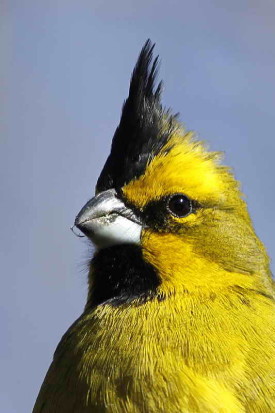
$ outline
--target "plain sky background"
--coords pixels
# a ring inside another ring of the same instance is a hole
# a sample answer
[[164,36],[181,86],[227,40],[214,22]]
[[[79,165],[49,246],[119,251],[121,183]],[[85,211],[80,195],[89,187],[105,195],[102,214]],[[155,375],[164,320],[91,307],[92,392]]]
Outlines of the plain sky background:
[[89,246],[71,233],[70,228],[78,211],[93,194],[95,182],[109,152],[112,136],[119,119],[122,103],[127,94],[131,71],[144,41],[149,37],[154,41],[162,62],[160,76],[164,81],[163,103],[179,112],[187,128],[196,130],[200,137],[208,141],[211,149],[226,151],[225,162],[233,167],[246,195],[257,233],[265,243],[271,256],[275,253],[274,231],[275,69],[275,0],[173,0],[167,1],[41,0],[0,0],[1,92],[1,160],[1,281],[0,314],[1,329],[0,350],[0,413],[30,413],[32,407],[56,346],[61,336],[82,311],[86,296],[86,263],[92,252]]

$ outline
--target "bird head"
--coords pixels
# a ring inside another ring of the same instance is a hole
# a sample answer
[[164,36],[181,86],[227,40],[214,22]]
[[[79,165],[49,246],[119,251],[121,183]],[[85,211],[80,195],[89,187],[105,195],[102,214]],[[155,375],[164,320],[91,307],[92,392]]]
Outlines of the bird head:
[[162,296],[180,291],[191,292],[206,290],[213,291],[218,288],[227,288],[237,285],[242,288],[259,283],[268,267],[268,260],[263,245],[256,236],[238,184],[229,168],[221,165],[221,154],[209,151],[203,142],[197,140],[191,132],[186,132],[178,117],[162,107],[161,100],[162,83],[156,84],[158,57],[153,60],[153,44],[148,40],[142,49],[132,75],[128,97],[123,106],[120,123],[114,135],[110,154],[97,182],[96,195],[82,209],[76,218],[75,225],[95,243],[97,250],[91,264],[91,275],[93,288],[93,302],[97,303],[120,296],[126,299],[155,295]]

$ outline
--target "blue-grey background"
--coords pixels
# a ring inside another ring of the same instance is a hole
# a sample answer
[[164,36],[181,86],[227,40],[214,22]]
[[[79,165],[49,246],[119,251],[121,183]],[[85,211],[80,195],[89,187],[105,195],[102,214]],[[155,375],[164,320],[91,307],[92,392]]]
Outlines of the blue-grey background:
[[148,36],[157,44],[156,51],[162,58],[161,75],[165,82],[164,103],[179,112],[188,129],[195,129],[202,138],[208,140],[212,149],[226,151],[226,163],[232,166],[243,185],[257,232],[265,243],[271,256],[275,254],[274,231],[274,197],[275,57],[275,4],[273,0],[179,0],[161,1],[47,0],[1,0],[0,27],[1,57],[1,174],[1,288],[0,309],[1,325],[0,348],[1,356],[0,413],[29,413],[60,337],[82,311],[86,294],[86,263],[90,253],[86,244],[71,233],[70,228],[76,214],[93,193],[95,182],[108,153],[113,132],[118,122],[122,103],[127,94],[130,75],[140,49]]

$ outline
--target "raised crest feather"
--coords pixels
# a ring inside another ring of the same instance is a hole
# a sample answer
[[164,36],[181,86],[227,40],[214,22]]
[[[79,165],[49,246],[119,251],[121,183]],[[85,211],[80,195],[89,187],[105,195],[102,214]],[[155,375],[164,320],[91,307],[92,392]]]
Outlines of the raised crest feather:
[[153,56],[153,52],[155,44],[152,45],[151,41],[148,39],[142,49],[136,65],[133,72],[130,85],[129,92],[129,100],[138,103],[139,99],[141,99],[145,97],[149,99],[155,99],[159,101],[161,96],[161,81],[155,90],[155,86],[156,78],[158,74],[158,70],[159,60],[158,55],[154,60],[152,65]]
[[132,75],[129,90],[129,95],[124,104],[122,110],[121,119],[113,138],[111,152],[99,177],[96,190],[99,192],[112,188],[120,188],[125,184],[141,175],[144,171],[148,163],[161,149],[167,142],[177,124],[176,117],[171,115],[167,110],[163,109],[161,102],[162,82],[156,84],[159,62],[158,56],[153,59],[153,52],[155,45],[148,39],[142,48]]

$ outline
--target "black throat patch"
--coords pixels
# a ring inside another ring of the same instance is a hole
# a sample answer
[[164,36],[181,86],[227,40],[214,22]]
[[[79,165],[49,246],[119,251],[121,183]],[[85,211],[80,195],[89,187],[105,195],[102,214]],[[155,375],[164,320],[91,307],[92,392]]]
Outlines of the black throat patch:
[[118,305],[132,301],[138,298],[141,304],[155,297],[157,288],[160,284],[160,280],[154,267],[143,259],[141,248],[135,245],[127,244],[110,247],[103,249],[96,253],[91,262],[91,272],[92,276],[91,285],[91,291],[89,292],[88,307],[95,306],[106,302],[113,305]]
[[168,110],[163,109],[160,101],[161,97],[162,84],[155,85],[158,67],[158,56],[153,61],[153,52],[154,46],[148,39],[140,54],[132,75],[129,91],[129,95],[123,106],[122,111],[121,120],[113,138],[111,152],[107,160],[98,180],[96,190],[99,192],[112,188],[120,188],[127,183],[143,174],[149,161],[154,158],[168,141],[178,124],[175,116],[172,116]]

